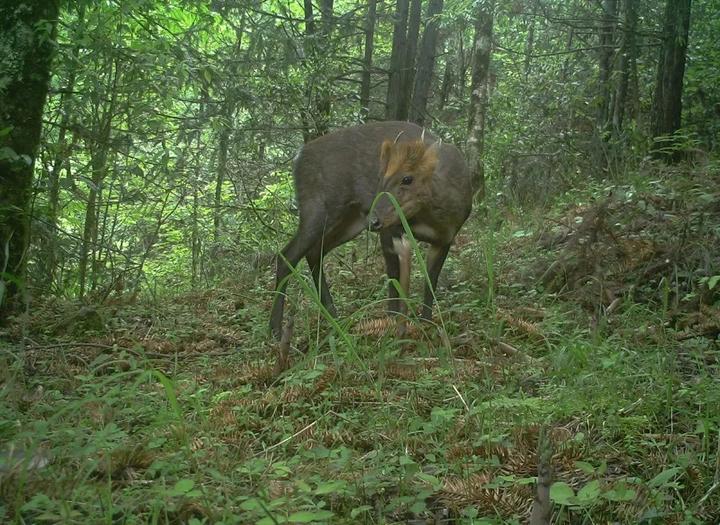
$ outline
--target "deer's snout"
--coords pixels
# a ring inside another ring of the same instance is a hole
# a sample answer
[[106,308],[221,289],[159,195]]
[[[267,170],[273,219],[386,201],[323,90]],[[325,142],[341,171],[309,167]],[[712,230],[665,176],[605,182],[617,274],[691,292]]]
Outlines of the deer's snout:
[[382,223],[378,217],[374,215],[370,217],[369,222],[369,226],[371,230],[375,232],[379,231],[382,227]]

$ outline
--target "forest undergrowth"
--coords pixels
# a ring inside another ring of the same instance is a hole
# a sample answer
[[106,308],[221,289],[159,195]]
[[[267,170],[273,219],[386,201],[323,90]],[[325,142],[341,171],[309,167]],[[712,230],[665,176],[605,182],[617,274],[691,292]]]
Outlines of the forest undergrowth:
[[[412,321],[408,337],[398,341],[383,320],[384,277],[374,237],[356,242],[328,258],[327,271],[341,315],[335,328],[320,316],[307,286],[291,286],[290,310],[295,322],[288,371],[276,374],[277,345],[269,340],[267,325],[272,283],[272,269],[238,265],[222,284],[174,297],[133,301],[113,295],[103,304],[80,304],[56,299],[37,302],[0,335],[0,521],[23,523],[526,523],[532,506],[540,440],[551,444],[553,523],[717,523],[720,512],[720,169],[713,163],[700,166],[650,167],[622,183],[594,183],[559,198],[550,211],[486,204],[465,227],[454,247],[442,278],[433,325]],[[416,269],[410,296],[415,310],[423,277]]]

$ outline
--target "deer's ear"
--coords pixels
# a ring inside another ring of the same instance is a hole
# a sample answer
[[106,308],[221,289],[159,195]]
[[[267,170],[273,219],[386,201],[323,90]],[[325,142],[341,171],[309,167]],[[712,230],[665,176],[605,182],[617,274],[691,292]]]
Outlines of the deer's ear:
[[385,140],[381,146],[380,158],[381,174],[385,175],[392,152],[393,145],[393,141],[389,140]]
[[392,140],[386,140],[382,143],[381,150],[381,162],[385,164],[389,161],[393,144]]
[[438,162],[441,145],[441,141],[437,141],[426,148],[418,167],[418,171],[424,175],[429,176],[433,174]]

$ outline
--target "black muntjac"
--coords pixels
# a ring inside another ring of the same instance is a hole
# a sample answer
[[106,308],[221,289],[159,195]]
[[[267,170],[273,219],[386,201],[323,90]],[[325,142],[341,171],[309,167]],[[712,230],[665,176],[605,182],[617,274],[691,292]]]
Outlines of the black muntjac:
[[[307,260],[323,305],[334,317],[336,313],[325,275],[321,267],[323,256],[336,247],[352,239],[368,227],[379,234],[388,277],[397,280],[400,274],[399,261],[393,240],[404,234],[400,219],[386,192],[394,196],[407,220],[416,239],[430,244],[426,264],[429,280],[426,284],[422,312],[423,319],[431,319],[435,286],[453,240],[471,212],[474,189],[466,162],[456,146],[441,142],[429,132],[414,124],[406,122],[380,122],[345,128],[320,137],[306,144],[295,158],[293,173],[300,218],[297,232],[277,258],[276,295],[271,313],[270,326],[275,337],[281,337],[287,277],[303,257]],[[402,311],[397,289],[391,282],[389,289],[389,312]],[[370,209],[379,194],[375,207]]]

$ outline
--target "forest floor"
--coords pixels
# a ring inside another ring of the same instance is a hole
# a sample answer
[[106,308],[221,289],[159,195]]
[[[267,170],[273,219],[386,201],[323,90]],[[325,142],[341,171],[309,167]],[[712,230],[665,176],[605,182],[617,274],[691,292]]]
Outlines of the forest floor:
[[[457,240],[444,271],[433,326],[412,322],[409,336],[399,340],[383,321],[384,272],[372,236],[329,256],[327,272],[341,316],[336,327],[321,318],[305,286],[292,285],[290,302],[294,325],[289,370],[276,374],[277,345],[269,340],[267,326],[272,281],[271,268],[238,267],[222,286],[168,298],[130,302],[121,296],[93,306],[55,299],[36,305],[0,335],[0,521],[26,523],[523,523],[531,512],[539,453],[551,456],[553,523],[719,523],[720,499],[720,169],[708,165],[688,173],[687,168],[657,169],[631,183],[599,185],[566,195],[550,211],[516,212],[498,209],[474,216]],[[415,272],[411,297],[418,298],[423,276]]]

